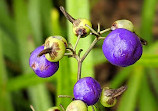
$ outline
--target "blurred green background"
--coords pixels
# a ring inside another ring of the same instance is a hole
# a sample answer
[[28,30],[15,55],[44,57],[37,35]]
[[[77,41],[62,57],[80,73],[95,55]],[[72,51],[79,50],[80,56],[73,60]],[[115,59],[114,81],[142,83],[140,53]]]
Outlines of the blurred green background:
[[[65,57],[60,61],[60,68],[56,74],[49,78],[41,78],[37,77],[29,66],[29,60],[30,52],[34,50],[38,46],[42,45],[46,37],[53,35],[61,35],[74,45],[77,38],[72,34],[72,24],[70,24],[59,10],[59,6],[63,5],[71,15],[76,18],[86,18],[92,20],[93,28],[97,29],[97,23],[101,23],[101,29],[109,28],[115,20],[122,19],[128,19],[132,21],[135,26],[135,30],[138,35],[148,41],[148,45],[144,47],[144,51],[140,60],[134,65],[124,68],[114,66],[107,62],[102,52],[101,46],[103,41],[97,43],[93,50],[84,61],[82,69],[82,77],[91,76],[96,78],[102,86],[108,86],[112,88],[116,88],[126,84],[128,87],[127,91],[119,98],[116,106],[112,108],[104,108],[98,102],[97,107],[97,111],[158,111],[158,37],[158,4],[157,0],[0,0],[0,111],[31,111],[30,105],[33,105],[36,111],[44,111],[53,106],[57,106],[61,103],[65,108],[72,101],[67,98],[57,98],[57,95],[62,94],[72,95],[73,87],[77,79],[77,64],[76,59]],[[83,48],[85,52],[94,38],[94,36],[88,36],[87,38],[81,39],[78,48]]]

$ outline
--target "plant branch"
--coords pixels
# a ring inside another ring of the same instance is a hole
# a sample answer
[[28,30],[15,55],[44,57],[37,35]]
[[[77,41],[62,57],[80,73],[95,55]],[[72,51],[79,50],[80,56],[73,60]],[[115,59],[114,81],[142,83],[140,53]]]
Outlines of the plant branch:
[[81,80],[81,71],[82,65],[82,61],[79,60],[78,63],[78,71],[77,78],[77,82],[80,78]]
[[71,98],[71,99],[75,97],[68,95],[60,95],[57,97],[62,98]]
[[30,106],[31,110],[34,111],[36,110],[34,108],[31,104]]
[[100,34],[102,34],[106,32],[111,31],[111,28],[108,28],[102,31],[100,31]]
[[98,23],[98,28],[97,32],[100,33],[100,23]]
[[96,37],[90,46],[81,59],[81,61],[82,63],[92,49],[99,40],[97,37]]
[[93,28],[86,24],[84,25],[87,27],[91,30],[92,34],[97,35],[95,36],[100,36]]
[[92,106],[94,105],[91,106],[93,111],[95,111],[94,107]]
[[66,111],[62,105],[62,104],[59,105],[63,111]]
[[79,42],[81,35],[78,35],[77,40],[76,42],[73,50],[76,51],[76,48]]

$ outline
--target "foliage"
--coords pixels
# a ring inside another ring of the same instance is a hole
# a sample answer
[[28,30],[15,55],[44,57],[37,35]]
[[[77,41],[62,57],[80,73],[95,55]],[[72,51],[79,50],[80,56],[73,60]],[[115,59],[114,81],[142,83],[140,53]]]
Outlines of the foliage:
[[[72,57],[70,60],[65,56],[60,62],[60,67],[58,71],[54,76],[45,79],[37,77],[31,69],[28,62],[31,51],[36,47],[43,44],[44,40],[47,36],[54,35],[61,35],[65,37],[70,42],[74,44],[77,38],[73,35],[72,30],[72,24],[68,23],[63,25],[62,22],[66,23],[66,20],[62,21],[62,17],[59,17],[60,13],[52,2],[51,0],[28,0],[26,3],[26,0],[13,0],[13,4],[11,4],[11,10],[9,10],[10,6],[8,5],[6,0],[0,0],[0,111],[12,111],[21,109],[26,110],[30,110],[29,105],[32,104],[37,111],[43,111],[53,106],[61,104],[65,107],[72,101],[69,99],[57,98],[57,95],[63,94],[72,95],[73,86],[76,81],[77,71],[77,63]],[[143,5],[142,16],[142,25],[140,31],[141,37],[149,41],[147,48],[145,45],[143,56],[136,64],[126,68],[122,68],[120,72],[110,81],[110,86],[113,88],[117,88],[126,82],[128,86],[128,89],[125,94],[121,97],[120,102],[118,106],[118,111],[134,111],[137,107],[141,111],[156,111],[158,108],[158,83],[156,78],[158,78],[158,72],[154,69],[158,67],[158,54],[157,50],[158,45],[158,41],[153,41],[152,29],[153,23],[154,14],[156,6],[157,0],[145,0]],[[73,17],[78,18],[90,18],[90,4],[88,0],[66,0],[66,9]],[[94,77],[93,67],[98,64],[105,62],[107,62],[104,57],[101,49],[95,48],[88,56],[88,58],[84,61],[82,73],[83,77],[89,76]],[[88,48],[93,38],[91,35],[86,38],[81,40],[78,47],[84,47],[84,49]],[[25,98],[18,95],[23,95],[23,91],[27,92],[28,97]],[[20,108],[17,108],[19,98],[21,104]],[[50,91],[52,93],[50,96]],[[56,95],[52,97],[51,95]]]

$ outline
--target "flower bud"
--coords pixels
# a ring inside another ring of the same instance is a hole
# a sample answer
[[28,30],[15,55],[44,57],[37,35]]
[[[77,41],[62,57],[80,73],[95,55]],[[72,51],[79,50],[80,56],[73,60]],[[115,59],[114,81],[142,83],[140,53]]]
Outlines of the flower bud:
[[123,28],[128,30],[132,32],[134,32],[134,26],[132,22],[128,20],[119,20],[115,21],[112,25],[111,30],[114,30],[118,28]]
[[90,30],[86,25],[85,27],[86,24],[90,26],[91,28],[92,26],[92,25],[90,21],[86,19],[78,19],[74,21],[73,24],[73,32],[76,36],[81,35],[81,37],[86,37],[88,34],[89,36]]
[[87,106],[83,101],[79,100],[75,100],[71,102],[68,106],[66,110],[67,111],[88,111]]
[[105,107],[113,107],[116,103],[117,102],[116,98],[112,98],[109,93],[108,90],[110,88],[105,87],[107,88],[103,88],[100,99],[101,104]]
[[67,45],[67,43],[66,39],[60,36],[51,36],[47,38],[44,45],[45,45],[44,49],[46,49],[50,50],[49,53],[46,53],[45,56],[48,61],[52,62],[56,62],[60,60],[64,55]]
[[100,100],[101,104],[105,107],[112,107],[116,104],[117,100],[116,98],[121,95],[122,95],[122,93],[128,88],[125,86],[123,86],[117,89],[109,89],[108,87],[104,87],[102,90],[101,97],[100,95]]

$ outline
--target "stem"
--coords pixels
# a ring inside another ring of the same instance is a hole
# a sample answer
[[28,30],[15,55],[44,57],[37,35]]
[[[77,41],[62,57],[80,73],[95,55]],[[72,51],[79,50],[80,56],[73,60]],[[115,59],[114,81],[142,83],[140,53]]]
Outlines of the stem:
[[64,106],[63,108],[62,104],[58,105],[61,107],[63,111],[65,111]]
[[66,12],[63,6],[60,6],[60,9],[66,18],[72,23],[75,23],[73,22],[77,19],[75,19],[70,15]]
[[78,63],[78,69],[77,80],[81,79],[81,73],[82,61],[79,60]]
[[94,107],[92,106],[94,105],[91,106],[93,111],[95,111]]
[[64,56],[72,56],[72,53],[65,53]]
[[34,108],[31,104],[30,106],[31,110],[34,111],[36,110]]
[[104,40],[106,37],[99,37],[99,40],[102,39]]
[[100,31],[100,34],[102,34],[111,30],[111,28],[108,28],[102,31]]
[[100,33],[100,23],[98,23],[98,28],[97,32]]
[[74,51],[76,51],[76,48],[79,42],[81,35],[78,35],[77,40],[74,47]]
[[84,49],[80,49],[78,53],[79,58],[80,56],[80,55],[83,50]]
[[94,35],[99,36],[99,35],[94,29],[89,26],[90,25],[85,24],[85,26],[89,28],[92,32]]
[[81,62],[83,62],[83,61],[87,56],[92,49],[95,45],[100,39],[97,38],[96,37],[90,46],[81,59]]
[[60,95],[57,97],[62,98],[71,98],[72,100],[73,96],[65,95]]

